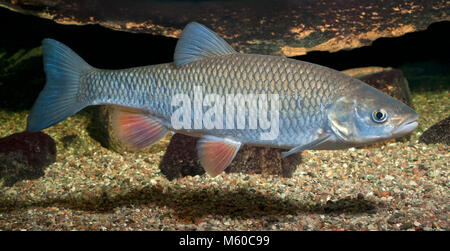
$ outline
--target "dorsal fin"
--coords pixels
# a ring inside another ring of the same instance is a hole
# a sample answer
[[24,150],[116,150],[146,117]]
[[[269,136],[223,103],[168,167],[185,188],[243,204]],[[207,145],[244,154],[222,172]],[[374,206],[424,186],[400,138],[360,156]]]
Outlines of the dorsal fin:
[[200,24],[195,22],[190,22],[184,29],[182,33],[180,38],[177,43],[174,56],[174,62],[176,66],[182,66],[189,63],[200,59],[203,57],[207,57],[217,55],[225,55],[230,54],[237,53],[228,43],[212,31],[206,27]]

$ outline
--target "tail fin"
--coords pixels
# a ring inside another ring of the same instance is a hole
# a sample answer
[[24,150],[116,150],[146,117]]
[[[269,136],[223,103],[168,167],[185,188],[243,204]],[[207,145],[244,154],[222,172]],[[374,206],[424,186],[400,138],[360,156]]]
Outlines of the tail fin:
[[42,130],[60,122],[70,116],[74,114],[88,105],[77,100],[77,95],[80,85],[80,77],[82,72],[93,68],[89,65],[73,51],[63,44],[55,40],[49,39],[44,39],[42,43],[42,48],[44,64],[44,68],[46,75],[46,83],[44,88],[40,93],[31,110],[27,120],[27,130],[32,132]]

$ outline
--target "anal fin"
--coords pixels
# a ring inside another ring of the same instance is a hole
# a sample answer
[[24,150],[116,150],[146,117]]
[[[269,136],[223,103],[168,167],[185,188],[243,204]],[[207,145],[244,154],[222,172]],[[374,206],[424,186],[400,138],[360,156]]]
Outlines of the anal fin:
[[197,142],[197,149],[199,158],[202,165],[210,176],[215,177],[226,169],[232,161],[236,155],[241,145],[241,142],[235,141],[227,138],[223,138],[212,136],[204,136]]
[[112,125],[115,132],[122,143],[129,148],[134,150],[138,150],[157,142],[169,132],[169,131],[159,120],[144,112],[137,110],[121,108],[116,108],[113,113],[112,118]]

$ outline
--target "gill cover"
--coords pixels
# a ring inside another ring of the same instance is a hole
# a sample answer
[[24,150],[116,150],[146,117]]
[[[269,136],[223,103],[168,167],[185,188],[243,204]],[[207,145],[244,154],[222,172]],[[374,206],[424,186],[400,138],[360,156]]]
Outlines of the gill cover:
[[357,111],[356,104],[354,100],[350,100],[346,97],[342,97],[333,104],[328,107],[327,111],[327,115],[331,128],[336,135],[342,139],[348,142],[353,142],[358,141],[358,130],[357,126],[355,122],[356,121]]

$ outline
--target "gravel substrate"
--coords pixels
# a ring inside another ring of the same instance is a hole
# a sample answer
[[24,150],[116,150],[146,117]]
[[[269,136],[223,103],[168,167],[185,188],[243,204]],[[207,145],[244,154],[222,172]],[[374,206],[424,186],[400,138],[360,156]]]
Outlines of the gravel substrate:
[[[161,172],[158,165],[163,156],[167,140],[147,151],[122,155],[105,149],[93,138],[89,118],[93,113],[93,109],[87,109],[63,122],[44,131],[57,141],[57,161],[45,169],[45,176],[35,180],[23,180],[9,187],[0,182],[0,230],[7,230],[449,230],[449,146],[442,144],[427,145],[418,142],[419,137],[427,128],[450,115],[450,96],[447,90],[440,93],[426,92],[413,94],[413,103],[420,116],[419,127],[408,142],[391,142],[382,146],[338,151],[304,151],[303,160],[291,179],[272,175],[222,174],[215,178],[205,175],[180,178],[169,181]],[[0,138],[25,129],[27,112],[8,112],[0,109]]]

